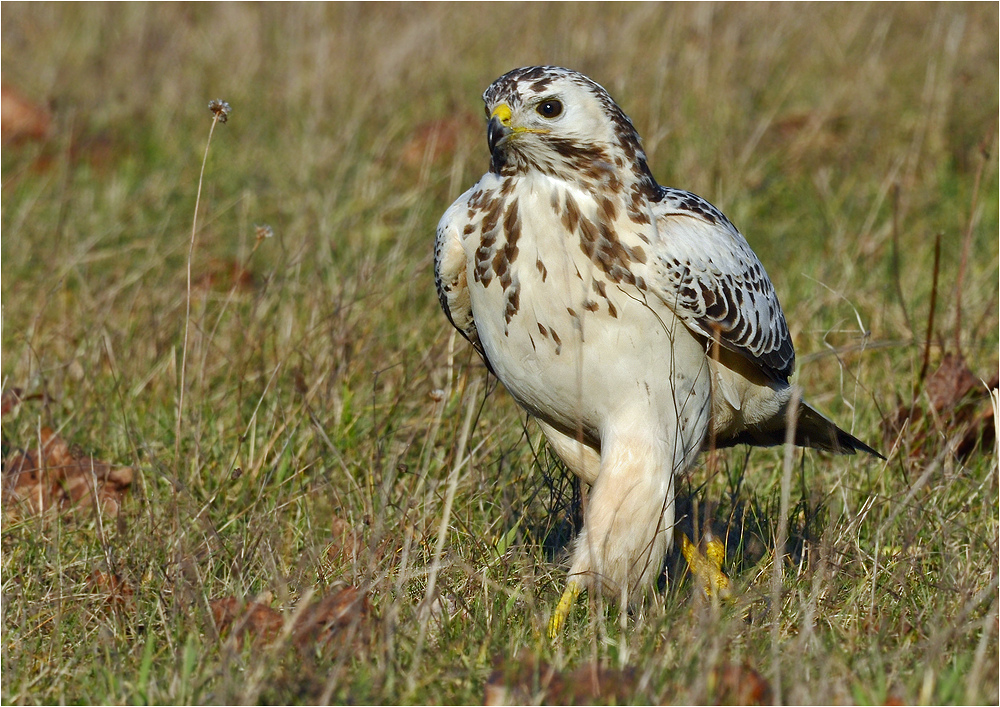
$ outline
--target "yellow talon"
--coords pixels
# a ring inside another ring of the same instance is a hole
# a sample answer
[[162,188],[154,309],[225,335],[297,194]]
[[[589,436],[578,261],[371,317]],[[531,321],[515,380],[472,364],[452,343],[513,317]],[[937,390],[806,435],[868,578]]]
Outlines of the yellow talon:
[[706,596],[710,597],[714,595],[722,599],[727,599],[732,595],[729,578],[722,572],[722,565],[725,558],[725,546],[718,537],[712,537],[708,540],[704,555],[697,546],[683,533],[679,533],[682,553],[692,573],[701,584]]
[[548,626],[548,635],[550,639],[555,639],[558,635],[575,602],[582,590],[582,585],[574,580],[570,580],[555,609]]

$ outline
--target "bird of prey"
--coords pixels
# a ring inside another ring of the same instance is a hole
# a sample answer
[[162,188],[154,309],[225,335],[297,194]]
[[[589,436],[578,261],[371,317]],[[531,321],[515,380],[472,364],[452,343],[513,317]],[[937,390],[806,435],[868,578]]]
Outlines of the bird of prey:
[[537,420],[553,450],[573,473],[591,486],[582,529],[575,542],[567,586],[550,622],[550,633],[557,633],[581,589],[602,593],[628,604],[655,582],[673,539],[675,477],[690,469],[702,448],[747,444],[766,446],[784,443],[793,408],[795,444],[841,454],[878,453],[803,403],[792,403],[793,346],[782,310],[768,275],[742,234],[715,206],[690,192],[660,186],[651,174],[636,128],[603,87],[580,73],[556,66],[517,68],[499,78],[484,91],[490,170],[450,206],[437,225],[434,276],[445,314],[524,410]]

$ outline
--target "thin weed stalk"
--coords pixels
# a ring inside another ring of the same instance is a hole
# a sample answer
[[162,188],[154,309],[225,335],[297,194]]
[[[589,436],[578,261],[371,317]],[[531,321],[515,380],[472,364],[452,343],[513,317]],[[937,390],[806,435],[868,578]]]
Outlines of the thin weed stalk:
[[[189,248],[186,267],[186,308],[185,312],[181,367],[180,371],[175,438],[175,459],[180,463],[180,444],[186,385],[186,364],[189,340],[191,306],[192,278],[192,262],[196,243],[198,216],[204,175],[212,139],[216,125],[220,122],[226,123],[231,109],[228,103],[216,98],[209,103],[209,108],[213,115],[199,176]],[[180,475],[180,467],[177,474]]]

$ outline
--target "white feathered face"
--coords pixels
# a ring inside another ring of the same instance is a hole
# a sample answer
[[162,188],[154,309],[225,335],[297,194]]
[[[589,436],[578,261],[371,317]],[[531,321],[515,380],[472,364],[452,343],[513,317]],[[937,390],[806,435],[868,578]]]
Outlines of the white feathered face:
[[502,175],[522,174],[534,169],[560,178],[622,183],[631,173],[640,178],[649,174],[638,136],[631,122],[602,87],[581,74],[559,67],[527,67],[514,70],[497,79],[483,94],[488,122],[487,135],[492,158],[491,170]]

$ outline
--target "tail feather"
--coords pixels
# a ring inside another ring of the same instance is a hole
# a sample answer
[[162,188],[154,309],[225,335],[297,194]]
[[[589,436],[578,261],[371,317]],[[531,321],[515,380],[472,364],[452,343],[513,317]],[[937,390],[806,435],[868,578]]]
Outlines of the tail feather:
[[799,407],[795,435],[795,443],[799,446],[809,447],[840,454],[854,454],[859,451],[865,452],[878,458],[884,460],[884,456],[874,449],[842,429],[807,404],[802,403]]
[[[803,402],[799,404],[795,432],[795,445],[805,447],[809,447],[837,454],[852,455],[861,451],[883,460],[886,458],[876,450],[842,429],[807,404]],[[776,446],[785,444],[787,435],[785,415],[779,415],[771,422],[778,423],[774,426],[744,429],[735,436],[715,440],[715,446],[720,448],[742,444],[748,444],[756,446]]]

